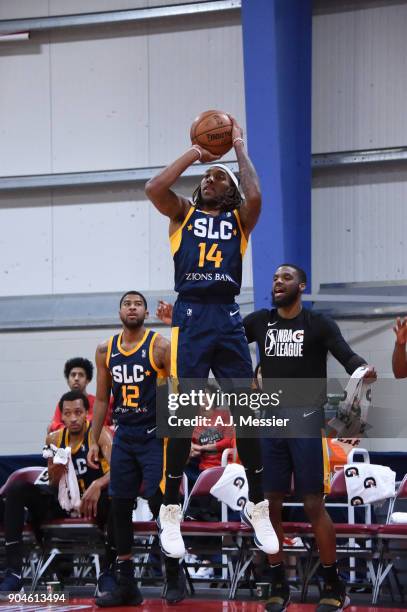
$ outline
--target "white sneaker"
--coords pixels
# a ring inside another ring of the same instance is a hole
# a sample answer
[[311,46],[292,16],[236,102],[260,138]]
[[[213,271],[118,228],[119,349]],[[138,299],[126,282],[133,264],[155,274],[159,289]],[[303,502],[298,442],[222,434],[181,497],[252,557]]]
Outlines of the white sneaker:
[[194,577],[202,579],[209,579],[214,577],[214,568],[209,565],[210,561],[205,560],[201,562],[202,564],[200,568],[196,572]]
[[182,558],[185,553],[185,548],[180,529],[180,525],[182,518],[181,505],[161,505],[157,522],[159,529],[159,536],[161,549],[166,556],[173,558]]
[[254,542],[258,548],[267,554],[276,554],[279,550],[279,542],[276,534],[272,526],[269,515],[269,504],[268,500],[265,500],[256,504],[252,502],[248,501],[241,513],[241,517],[243,521],[254,530]]

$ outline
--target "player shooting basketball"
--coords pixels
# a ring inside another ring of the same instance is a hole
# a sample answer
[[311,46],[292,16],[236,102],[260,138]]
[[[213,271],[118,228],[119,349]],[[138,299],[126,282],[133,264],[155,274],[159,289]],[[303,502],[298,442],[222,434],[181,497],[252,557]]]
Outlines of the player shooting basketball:
[[[171,375],[178,379],[207,379],[211,369],[218,380],[252,380],[253,374],[249,350],[235,296],[241,291],[242,261],[250,234],[257,222],[261,208],[261,195],[258,177],[245,149],[242,131],[234,118],[230,117],[232,123],[231,138],[238,162],[243,200],[239,191],[237,177],[224,165],[216,163],[209,167],[192,197],[192,202],[174,192],[171,187],[184,171],[196,161],[215,162],[218,158],[197,143],[146,184],[146,194],[158,210],[170,219],[169,230],[170,242],[175,268],[175,289],[179,295],[173,310],[171,341]],[[180,531],[181,509],[179,503],[179,488],[183,470],[190,452],[190,439],[172,438],[168,443],[166,455],[166,486],[164,500],[159,516],[161,548],[169,557],[182,557],[185,551]],[[244,439],[240,437],[237,441],[238,454],[245,467],[249,485],[249,500],[241,517],[254,528],[256,545],[263,551],[274,554],[278,549],[278,542],[269,518],[268,501],[264,500],[262,481],[262,463],[260,445],[258,439]]]

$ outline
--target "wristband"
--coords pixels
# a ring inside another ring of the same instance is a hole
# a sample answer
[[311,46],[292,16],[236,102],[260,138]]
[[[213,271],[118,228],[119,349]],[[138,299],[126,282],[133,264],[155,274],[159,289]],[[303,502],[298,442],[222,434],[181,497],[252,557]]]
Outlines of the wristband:
[[234,146],[236,142],[242,142],[244,145],[244,141],[243,138],[239,137],[235,137],[237,138],[234,138],[232,142],[233,146]]
[[196,145],[192,145],[191,150],[193,150],[197,152],[198,153],[198,157],[197,161],[201,161],[202,155],[200,148]]

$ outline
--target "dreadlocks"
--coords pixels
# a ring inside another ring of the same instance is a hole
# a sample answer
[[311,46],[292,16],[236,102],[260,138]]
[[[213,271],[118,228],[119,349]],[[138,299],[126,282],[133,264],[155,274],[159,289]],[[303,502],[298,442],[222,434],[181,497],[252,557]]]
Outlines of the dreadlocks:
[[[222,196],[218,198],[214,198],[215,204],[214,208],[219,210],[222,212],[227,212],[240,207],[243,201],[243,199],[237,187],[233,183],[228,189]],[[201,185],[199,184],[196,188],[192,195],[192,199],[193,203],[196,207],[201,207],[204,203],[202,199],[201,190]]]

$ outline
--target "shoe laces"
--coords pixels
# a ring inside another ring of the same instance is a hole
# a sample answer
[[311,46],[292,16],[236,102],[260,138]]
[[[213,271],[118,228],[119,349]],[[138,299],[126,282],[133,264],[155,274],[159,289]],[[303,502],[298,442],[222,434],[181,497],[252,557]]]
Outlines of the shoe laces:
[[252,512],[252,516],[254,521],[265,521],[269,522],[270,521],[269,512],[269,505],[267,500],[264,500],[264,501],[254,505],[253,508]]
[[182,516],[181,509],[179,505],[168,505],[164,507],[162,514],[162,519],[174,525],[178,525],[181,521]]

